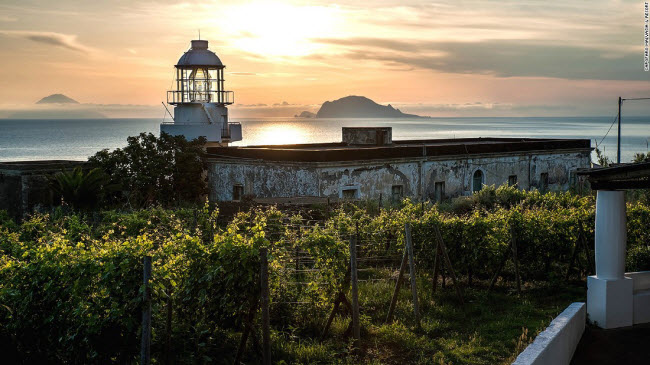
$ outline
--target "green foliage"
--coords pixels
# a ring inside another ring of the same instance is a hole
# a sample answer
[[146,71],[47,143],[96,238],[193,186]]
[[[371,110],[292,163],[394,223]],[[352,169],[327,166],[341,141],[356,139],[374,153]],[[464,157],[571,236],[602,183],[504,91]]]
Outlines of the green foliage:
[[50,177],[49,178],[50,189],[58,196],[62,197],[62,203],[78,210],[88,210],[97,206],[102,200],[105,194],[109,193],[115,189],[114,185],[109,184],[109,177],[100,168],[94,168],[86,172],[81,167],[77,167],[70,171],[62,171]]
[[646,152],[648,153],[636,153],[634,154],[632,162],[636,163],[649,162],[650,162],[650,152]]
[[[377,267],[373,274],[386,280],[361,284],[362,320],[367,336],[380,343],[377,350],[363,349],[373,359],[372,351],[397,351],[400,358],[426,363],[432,360],[459,363],[493,363],[505,360],[515,349],[523,326],[534,332],[549,313],[557,313],[565,303],[558,298],[552,306],[544,294],[531,294],[530,286],[520,299],[501,293],[488,296],[482,288],[469,290],[468,313],[461,312],[450,289],[431,297],[430,286],[436,230],[440,231],[457,274],[465,280],[471,274],[476,281],[487,282],[508,250],[511,239],[517,243],[521,274],[525,283],[542,283],[541,288],[557,291],[559,279],[565,276],[574,246],[581,234],[593,248],[594,198],[562,193],[521,192],[509,187],[486,187],[480,192],[464,199],[462,212],[454,212],[453,206],[422,204],[405,199],[400,206],[370,214],[366,208],[346,204],[331,213],[329,219],[309,225],[299,215],[290,216],[274,208],[255,209],[237,214],[230,222],[219,222],[219,209],[207,203],[200,207],[169,210],[159,206],[132,212],[104,211],[91,220],[87,215],[71,214],[35,215],[18,226],[0,212],[0,351],[17,356],[26,363],[52,362],[79,363],[134,362],[138,355],[142,281],[142,260],[145,255],[153,256],[153,355],[159,360],[166,347],[166,305],[173,307],[171,348],[178,363],[216,362],[232,363],[239,335],[249,310],[259,299],[259,251],[263,246],[269,250],[271,310],[275,355],[287,363],[333,362],[356,363],[368,361],[354,356],[340,336],[348,326],[339,316],[332,325],[332,341],[317,342],[336,293],[348,291],[349,235],[357,235],[365,245],[361,254],[365,257],[397,257],[396,267],[404,249],[404,224],[411,224],[420,292],[424,334],[413,331],[407,290],[402,293],[396,311],[397,324],[383,325],[394,282],[393,271]],[[628,203],[628,270],[650,270],[650,208],[642,202]],[[308,257],[311,270],[302,270],[293,257]],[[502,274],[512,283],[514,267],[509,261]],[[581,252],[581,262],[589,259]]]
[[596,146],[595,151],[597,158],[597,162],[600,166],[605,167],[609,167],[612,162],[608,157],[604,155],[604,151],[602,151],[597,147]]
[[206,175],[204,175],[205,165],[202,149],[206,139],[202,137],[188,142],[183,136],[173,136],[163,133],[159,138],[151,134],[142,133],[135,137],[127,137],[128,145],[121,149],[117,149],[111,152],[105,149],[88,158],[90,163],[111,176],[111,183],[120,187],[119,191],[110,196],[112,203],[125,203],[132,207],[144,207],[153,205],[176,206],[184,202],[199,203],[207,193]]

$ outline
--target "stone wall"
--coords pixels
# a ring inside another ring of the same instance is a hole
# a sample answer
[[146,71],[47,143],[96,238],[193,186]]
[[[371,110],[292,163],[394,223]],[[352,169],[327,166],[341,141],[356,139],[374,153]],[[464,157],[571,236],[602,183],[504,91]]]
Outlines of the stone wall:
[[434,199],[436,182],[444,182],[444,198],[471,194],[473,187],[473,176],[478,169],[482,172],[484,185],[501,185],[508,182],[510,176],[516,176],[518,188],[529,190],[541,188],[541,176],[546,173],[549,190],[569,190],[576,169],[590,167],[590,151],[575,151],[552,151],[521,153],[506,153],[464,156],[426,157],[422,158],[337,162],[288,162],[230,159],[211,159],[209,165],[210,198],[214,200],[232,200],[233,185],[242,185],[245,194],[261,198],[307,196],[314,196],[338,198],[343,197],[343,190],[357,190],[355,197],[362,199],[375,199],[392,196],[395,191],[401,191],[404,197]]
[[43,210],[48,209],[54,202],[55,198],[49,188],[48,180],[48,176],[65,169],[72,169],[77,166],[83,166],[87,162],[59,160],[50,160],[46,161],[32,161],[0,162],[0,210],[6,210],[12,218],[19,220],[25,215],[31,213],[35,210]]
[[392,143],[392,127],[342,127],[342,142],[349,145],[388,145]]

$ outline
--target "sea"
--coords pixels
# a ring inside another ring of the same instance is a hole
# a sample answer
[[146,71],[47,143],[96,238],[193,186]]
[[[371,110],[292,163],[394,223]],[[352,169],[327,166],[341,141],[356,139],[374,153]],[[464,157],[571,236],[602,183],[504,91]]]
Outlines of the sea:
[[[478,137],[565,138],[590,138],[592,147],[598,146],[611,160],[616,161],[617,122],[611,117],[501,117],[385,119],[341,118],[331,119],[275,118],[234,118],[230,120],[242,124],[243,140],[232,144],[237,146],[268,144],[287,144],[329,142],[341,141],[341,128],[345,126],[360,127],[374,126],[393,127],[393,140],[408,139],[459,138]],[[124,147],[128,137],[144,132],[158,135],[161,119],[135,119],[0,119],[0,161],[59,160],[83,160],[103,149],[114,149]],[[648,153],[650,140],[650,117],[630,117],[622,119],[621,142],[621,162],[630,161],[636,152]]]

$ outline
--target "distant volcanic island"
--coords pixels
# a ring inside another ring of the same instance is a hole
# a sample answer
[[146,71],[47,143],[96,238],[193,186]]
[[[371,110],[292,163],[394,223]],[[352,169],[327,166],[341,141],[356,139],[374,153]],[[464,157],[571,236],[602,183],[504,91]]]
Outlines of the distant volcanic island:
[[8,118],[23,119],[102,119],[107,117],[105,115],[96,110],[94,106],[87,104],[82,104],[75,100],[63,94],[53,94],[42,98],[36,102],[37,106],[32,107],[24,110],[19,110],[9,115]]
[[[325,101],[315,115],[316,118],[428,118],[422,116],[404,113],[390,105],[381,105],[368,98],[361,96],[348,96],[332,101]],[[314,117],[314,113],[304,112],[295,117],[309,118]]]
[[36,102],[36,104],[79,104],[79,102],[65,95],[61,94],[53,94],[43,98]]

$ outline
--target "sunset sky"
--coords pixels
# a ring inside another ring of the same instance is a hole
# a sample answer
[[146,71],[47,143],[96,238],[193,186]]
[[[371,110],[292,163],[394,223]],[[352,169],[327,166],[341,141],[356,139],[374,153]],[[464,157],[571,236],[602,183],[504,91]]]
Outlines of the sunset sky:
[[[618,97],[650,96],[650,72],[643,71],[643,1],[467,1],[451,0],[434,2],[382,0],[326,2],[312,1],[96,1],[58,1],[3,0],[0,7],[0,53],[2,57],[0,110],[22,109],[48,94],[63,93],[85,104],[138,104],[146,107],[113,106],[128,114],[130,108],[161,116],[165,92],[171,85],[175,63],[199,32],[226,65],[226,88],[234,91],[237,105],[231,108],[231,116],[287,116],[303,110],[316,110],[321,103],[348,95],[363,95],[383,104],[390,103],[406,112],[437,116],[535,116],[614,115]],[[650,115],[650,104],[630,105],[629,113]]]

